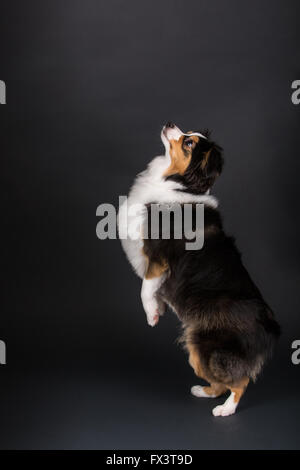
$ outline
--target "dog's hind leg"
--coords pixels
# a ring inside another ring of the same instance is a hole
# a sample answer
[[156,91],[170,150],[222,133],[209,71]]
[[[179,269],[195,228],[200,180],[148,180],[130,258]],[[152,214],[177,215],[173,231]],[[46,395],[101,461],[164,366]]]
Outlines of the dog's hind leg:
[[249,382],[249,378],[246,377],[239,382],[239,383],[232,386],[226,386],[231,392],[230,396],[226,400],[223,405],[219,405],[214,408],[212,412],[214,416],[228,416],[234,414],[241,398]]
[[[223,394],[227,391],[227,387],[220,383],[215,382],[211,382],[209,386],[194,386],[191,388],[191,392],[194,396],[199,397],[207,397],[214,398],[219,396]],[[207,378],[203,367],[201,363],[201,359],[198,351],[196,347],[191,343],[187,342],[186,346],[189,353],[189,363],[194,370],[195,374],[199,377],[209,382],[211,381]]]

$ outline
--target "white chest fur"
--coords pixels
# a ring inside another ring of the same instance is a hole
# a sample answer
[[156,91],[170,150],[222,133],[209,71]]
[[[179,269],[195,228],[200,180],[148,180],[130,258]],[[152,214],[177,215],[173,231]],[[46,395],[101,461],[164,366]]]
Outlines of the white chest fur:
[[145,271],[145,258],[142,253],[143,242],[140,228],[141,229],[146,212],[145,205],[154,202],[154,203],[167,204],[178,203],[182,204],[187,203],[204,203],[213,207],[217,207],[217,200],[212,196],[207,194],[203,195],[195,195],[177,190],[183,189],[182,184],[171,181],[166,181],[163,176],[170,163],[169,156],[160,156],[153,159],[145,170],[137,176],[126,201],[121,205],[118,215],[118,223],[121,242],[128,259],[136,273],[139,277],[143,278]]

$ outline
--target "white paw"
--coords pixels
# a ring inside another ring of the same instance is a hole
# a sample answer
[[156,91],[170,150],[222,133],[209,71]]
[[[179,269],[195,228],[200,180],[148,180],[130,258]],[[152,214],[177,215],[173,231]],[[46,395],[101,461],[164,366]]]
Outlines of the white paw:
[[152,299],[146,299],[148,300],[143,299],[143,306],[146,313],[147,319],[148,324],[153,327],[154,326],[158,323],[160,314],[157,302],[155,298],[150,298]]
[[235,413],[236,409],[236,406],[230,406],[226,405],[226,401],[225,404],[216,406],[212,411],[212,414],[215,416],[229,416]]
[[158,323],[159,319],[159,312],[157,311],[156,313],[152,314],[147,313],[147,321],[148,325],[152,327],[156,325]]
[[197,397],[214,398],[217,396],[215,395],[209,395],[204,391],[204,387],[200,386],[193,386],[191,389],[192,396],[193,395]]
[[234,397],[235,399],[235,395],[232,391],[230,395],[226,400],[223,405],[216,406],[212,411],[213,416],[227,416],[231,415],[235,413],[238,402],[235,402]]
[[158,323],[160,312],[159,305],[155,294],[159,288],[163,279],[163,276],[159,276],[161,277],[150,279],[143,279],[141,294],[142,303],[147,316],[148,325],[153,326]]

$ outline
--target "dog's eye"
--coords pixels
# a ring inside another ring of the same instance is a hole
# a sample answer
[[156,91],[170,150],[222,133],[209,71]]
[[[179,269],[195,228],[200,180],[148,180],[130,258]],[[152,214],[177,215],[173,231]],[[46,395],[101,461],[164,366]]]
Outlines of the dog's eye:
[[193,141],[191,138],[190,140],[186,140],[185,143],[186,146],[191,147],[192,147],[193,143]]

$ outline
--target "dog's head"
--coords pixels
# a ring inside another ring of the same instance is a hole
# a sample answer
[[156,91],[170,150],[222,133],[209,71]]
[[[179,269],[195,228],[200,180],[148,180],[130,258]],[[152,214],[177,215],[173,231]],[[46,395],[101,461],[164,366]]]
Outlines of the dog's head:
[[222,170],[223,164],[222,149],[216,144],[209,139],[209,134],[207,131],[203,133],[190,131],[184,134],[175,124],[168,122],[163,128],[161,134],[161,138],[166,150],[166,157],[170,159],[170,164],[163,176],[169,180],[174,180],[181,183],[188,192],[203,194],[207,192],[212,186]]

